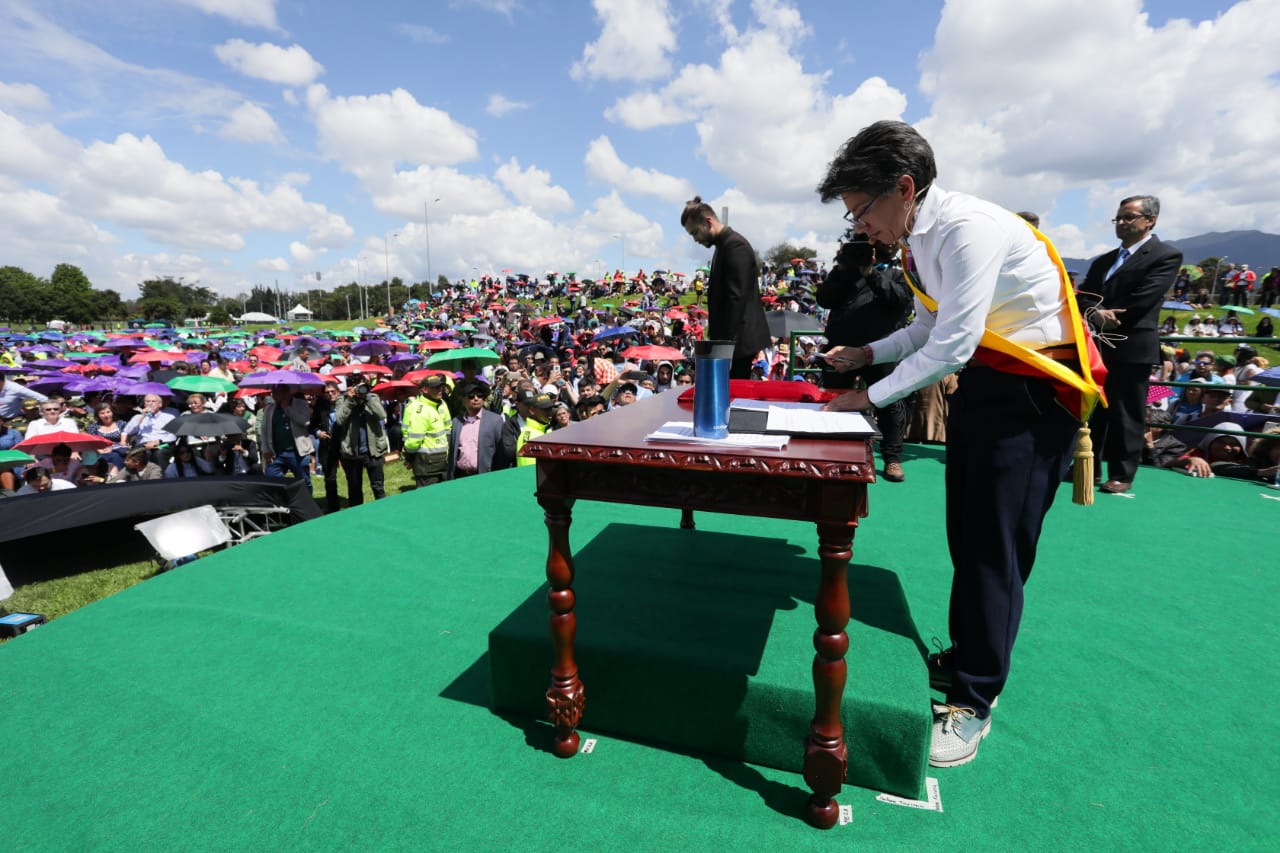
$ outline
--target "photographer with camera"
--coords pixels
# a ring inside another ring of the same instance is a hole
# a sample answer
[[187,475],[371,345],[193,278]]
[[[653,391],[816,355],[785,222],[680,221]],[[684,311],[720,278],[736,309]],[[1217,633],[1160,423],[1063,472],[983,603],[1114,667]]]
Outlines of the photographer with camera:
[[375,499],[384,498],[384,458],[390,448],[385,426],[386,411],[378,395],[371,392],[368,382],[362,379],[358,383],[349,385],[338,403],[335,427],[340,433],[339,453],[347,484],[348,507],[363,504],[363,472],[367,472],[370,487]]
[[[870,242],[866,235],[847,232],[848,241],[841,244],[832,270],[818,287],[816,298],[819,305],[830,310],[825,331],[829,349],[840,346],[861,346],[884,337],[906,325],[912,306],[912,295],[902,273],[893,263],[893,252],[890,247]],[[908,403],[904,398],[874,410],[883,437],[879,447],[886,481],[901,482],[906,478],[901,463],[904,431],[909,418]],[[876,363],[845,373],[835,372],[833,365],[824,364],[823,383],[826,388],[851,389],[859,378],[868,386],[889,374],[895,365]]]

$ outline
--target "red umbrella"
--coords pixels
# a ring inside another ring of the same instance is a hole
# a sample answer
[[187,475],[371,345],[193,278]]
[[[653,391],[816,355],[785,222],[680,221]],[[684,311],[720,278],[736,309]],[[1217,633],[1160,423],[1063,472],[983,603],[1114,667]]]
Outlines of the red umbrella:
[[392,380],[374,385],[371,390],[375,393],[382,397],[400,397],[409,395],[415,393],[419,390],[417,385],[410,381],[402,380]]
[[690,316],[702,316],[707,314],[707,310],[698,306],[694,306],[687,309]]
[[674,348],[657,345],[639,345],[629,347],[621,352],[623,358],[641,361],[645,360],[658,361],[676,361],[687,360],[688,356]]
[[671,308],[663,315],[669,319],[676,319],[687,320],[689,316],[685,312],[676,308]]
[[136,353],[130,358],[130,363],[138,363],[142,362],[155,363],[166,361],[178,361],[185,360],[185,355],[180,352],[170,352],[150,350]]
[[72,451],[97,450],[111,448],[114,444],[107,439],[81,432],[59,431],[28,438],[15,445],[15,449],[30,452],[34,454],[47,453],[54,447],[61,444],[67,444]]
[[332,370],[330,375],[340,376],[347,375],[357,372],[369,374],[389,375],[393,373],[392,369],[380,364],[351,363],[337,367]]
[[244,398],[256,396],[266,395],[270,393],[269,389],[261,388],[241,388],[233,394],[233,398]]
[[277,348],[264,345],[260,345],[249,350],[248,353],[258,356],[259,359],[265,361],[277,361],[281,359],[283,355],[283,350]]
[[435,351],[458,348],[462,345],[454,341],[438,339],[436,340],[429,340],[420,344],[419,351]]

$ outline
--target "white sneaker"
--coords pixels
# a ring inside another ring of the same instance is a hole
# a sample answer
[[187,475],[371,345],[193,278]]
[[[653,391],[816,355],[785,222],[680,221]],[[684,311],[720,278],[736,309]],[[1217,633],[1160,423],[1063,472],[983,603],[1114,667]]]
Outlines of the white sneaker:
[[975,757],[981,740],[990,732],[991,718],[978,718],[974,710],[969,707],[932,703],[934,717],[929,764],[935,767],[951,767],[967,763]]

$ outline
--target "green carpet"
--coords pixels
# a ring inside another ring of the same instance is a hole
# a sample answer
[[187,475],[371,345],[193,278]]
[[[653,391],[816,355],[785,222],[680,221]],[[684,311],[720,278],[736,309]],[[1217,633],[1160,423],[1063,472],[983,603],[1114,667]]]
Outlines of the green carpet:
[[[812,674],[817,536],[813,525],[773,521],[754,524],[752,534],[731,534],[657,526],[678,522],[678,512],[657,512],[654,526],[611,525],[575,551],[577,615],[576,656],[588,699],[583,716],[584,727],[678,748],[801,773],[805,740],[814,711]],[[914,798],[923,795],[931,718],[919,688],[927,676],[920,643],[897,578],[882,569],[853,563],[849,571],[851,609],[849,671],[841,715],[849,733],[848,783]],[[548,586],[542,586],[490,634],[489,653],[494,709],[539,717],[546,715],[544,694],[549,683]],[[775,531],[793,540],[761,536]]]
[[[10,772],[0,811],[6,847],[17,850],[548,850],[569,844],[586,850],[825,849],[840,843],[867,849],[1272,849],[1279,760],[1269,750],[1269,711],[1279,699],[1271,670],[1279,578],[1272,568],[1280,506],[1255,485],[1143,470],[1131,498],[1101,496],[1093,509],[1073,507],[1064,486],[1044,533],[1012,676],[979,757],[971,765],[938,772],[943,813],[880,803],[873,790],[845,789],[853,823],[822,834],[799,820],[807,794],[798,774],[601,736],[594,752],[565,761],[546,753],[547,726],[488,711],[487,635],[539,590],[547,540],[528,467],[439,486],[357,508],[206,558],[86,607],[0,648],[4,756]],[[920,637],[945,636],[949,570],[941,524],[941,468],[936,451],[909,447],[906,484],[875,484],[853,560],[898,578]],[[580,549],[618,525],[672,526],[674,512],[579,502],[574,513],[573,541]],[[698,530],[808,543],[807,525],[782,534],[755,521],[700,513]],[[794,610],[774,609],[774,623],[804,615],[799,600]]]

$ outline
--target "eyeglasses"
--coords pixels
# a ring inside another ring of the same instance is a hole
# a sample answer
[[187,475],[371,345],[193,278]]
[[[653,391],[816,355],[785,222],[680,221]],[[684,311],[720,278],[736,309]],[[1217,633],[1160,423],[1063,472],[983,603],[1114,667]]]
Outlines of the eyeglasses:
[[61,408],[54,407],[56,408],[42,408],[41,412],[48,413],[61,413]]
[[1128,223],[1144,218],[1151,218],[1146,214],[1126,213],[1118,216],[1110,220],[1113,224]]
[[1194,365],[1201,366],[1210,366],[1214,362],[1207,360],[1197,360]]
[[466,394],[466,396],[468,399],[472,398],[485,399],[487,395],[482,392],[477,391]]
[[866,228],[867,224],[864,219],[865,216],[879,199],[884,196],[876,196],[856,214],[848,209],[842,217],[856,228]]

